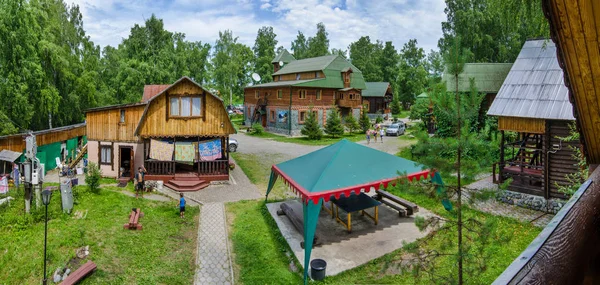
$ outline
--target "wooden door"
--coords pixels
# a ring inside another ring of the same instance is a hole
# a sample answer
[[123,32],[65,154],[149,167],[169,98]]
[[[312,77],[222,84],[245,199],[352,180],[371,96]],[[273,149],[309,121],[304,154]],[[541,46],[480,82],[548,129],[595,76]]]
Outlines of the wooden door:
[[268,115],[264,114],[260,117],[262,117],[262,126],[265,127],[267,126],[267,116]]

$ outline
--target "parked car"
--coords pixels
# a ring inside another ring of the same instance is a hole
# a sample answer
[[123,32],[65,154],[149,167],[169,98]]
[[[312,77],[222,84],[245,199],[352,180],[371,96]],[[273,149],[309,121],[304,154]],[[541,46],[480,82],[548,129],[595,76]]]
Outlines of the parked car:
[[394,135],[396,136],[403,135],[405,131],[405,127],[406,129],[404,122],[401,122],[401,121],[391,125],[387,128],[386,133],[387,136]]
[[236,152],[236,151],[238,147],[238,141],[236,139],[230,138],[228,148],[229,152]]

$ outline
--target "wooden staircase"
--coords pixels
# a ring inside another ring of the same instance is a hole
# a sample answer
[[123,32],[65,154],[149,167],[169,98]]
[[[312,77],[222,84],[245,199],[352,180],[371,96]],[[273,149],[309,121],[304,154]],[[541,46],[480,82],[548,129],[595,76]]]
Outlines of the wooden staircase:
[[71,168],[73,169],[77,164],[84,156],[87,152],[87,144],[82,147],[81,151],[73,161],[69,164],[69,168]]
[[251,121],[251,125],[260,121],[262,117],[262,116],[266,115],[267,98],[259,98],[255,106],[253,115],[252,116]]
[[176,174],[174,178],[168,181],[165,186],[175,191],[182,192],[191,192],[198,191],[205,188],[210,185],[209,181],[202,180],[197,174],[192,173],[188,174]]

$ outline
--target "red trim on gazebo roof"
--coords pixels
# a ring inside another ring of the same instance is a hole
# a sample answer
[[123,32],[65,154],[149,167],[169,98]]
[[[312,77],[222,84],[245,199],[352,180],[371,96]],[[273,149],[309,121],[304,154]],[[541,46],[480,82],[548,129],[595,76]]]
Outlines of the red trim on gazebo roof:
[[346,197],[348,197],[353,193],[359,195],[362,189],[369,189],[372,187],[378,188],[382,183],[385,189],[389,184],[396,185],[396,181],[401,178],[407,178],[411,183],[414,179],[419,180],[428,176],[432,175],[433,171],[429,170],[429,169],[409,174],[406,176],[401,176],[373,181],[367,183],[319,192],[313,193],[304,188],[291,178],[275,165],[271,166],[275,174],[282,177],[285,184],[295,192],[295,193],[300,195],[304,203],[308,203],[309,199],[314,204],[319,204],[320,199],[324,199],[324,202],[329,202],[332,195],[338,200],[342,194]]

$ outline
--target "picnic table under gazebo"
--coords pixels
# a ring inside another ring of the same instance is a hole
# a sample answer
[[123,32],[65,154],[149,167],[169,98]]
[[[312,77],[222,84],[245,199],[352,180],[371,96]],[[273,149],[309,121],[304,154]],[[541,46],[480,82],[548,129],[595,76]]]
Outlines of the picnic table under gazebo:
[[[303,214],[304,263],[304,279],[306,285],[308,274],[308,269],[318,217],[324,202],[345,201],[337,206],[343,209],[342,205],[346,206],[347,213],[357,209],[352,203],[361,200],[367,203],[373,203],[372,207],[378,207],[379,203],[368,202],[370,197],[361,191],[369,191],[372,187],[376,189],[387,187],[390,183],[395,184],[398,179],[403,178],[412,181],[416,179],[426,178],[431,175],[430,170],[415,162],[359,144],[344,140],[297,158],[273,165],[266,195],[271,191],[277,179],[281,178],[285,184],[301,197]],[[348,226],[351,227],[351,221],[347,220]],[[376,215],[372,218],[377,221]]]

